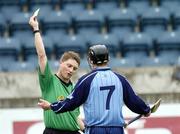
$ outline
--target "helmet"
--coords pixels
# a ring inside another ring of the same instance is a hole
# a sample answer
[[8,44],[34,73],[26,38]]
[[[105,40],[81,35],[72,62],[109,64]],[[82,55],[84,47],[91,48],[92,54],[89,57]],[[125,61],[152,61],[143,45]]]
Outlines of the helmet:
[[91,62],[92,60],[93,64],[97,64],[98,66],[98,64],[107,63],[109,59],[109,56],[107,47],[104,45],[95,45],[90,47],[88,52],[88,56]]

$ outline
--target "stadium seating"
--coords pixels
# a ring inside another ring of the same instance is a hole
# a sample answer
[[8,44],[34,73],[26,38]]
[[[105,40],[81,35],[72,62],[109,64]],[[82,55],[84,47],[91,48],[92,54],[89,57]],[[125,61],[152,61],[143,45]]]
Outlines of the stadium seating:
[[27,62],[23,61],[25,62],[13,61],[11,62],[8,63],[10,64],[5,64],[3,67],[3,71],[12,72],[28,72],[26,71],[32,72],[36,70],[37,68],[38,63],[37,65],[37,63]]
[[99,11],[106,17],[109,13],[111,11],[116,9],[120,7],[120,0],[96,0],[92,1],[92,2],[94,9],[98,10]]
[[62,11],[54,11],[47,14],[47,16],[49,16],[44,18],[42,23],[43,27],[41,28],[43,28],[43,32],[46,34],[49,32],[47,31],[55,30],[59,30],[59,32],[66,33],[68,33],[71,25],[71,19],[70,15],[66,12]]
[[[57,69],[57,60],[59,60],[59,56],[65,51],[70,50],[74,50],[80,53],[82,60],[81,68],[89,68],[85,55],[89,46],[100,43],[108,46],[111,58],[110,65],[112,67],[126,67],[149,66],[165,66],[178,65],[180,56],[179,47],[180,41],[178,38],[180,34],[180,0],[113,0],[36,0],[0,0],[0,63],[4,63],[0,65],[0,70],[9,71],[21,70],[35,70],[37,63],[37,56],[34,45],[34,36],[31,28],[28,23],[30,17],[36,9],[40,8],[40,10],[38,18],[42,35],[44,37],[47,54],[50,62],[54,69]],[[14,68],[9,66],[9,60],[14,64]],[[10,45],[13,42],[18,45]],[[55,56],[55,60],[52,60],[53,56]],[[25,11],[24,8],[30,9]],[[7,51],[1,51],[5,49],[7,49]],[[3,54],[7,52],[7,56]],[[142,60],[137,60],[138,57]],[[22,59],[25,61],[18,61]]]
[[176,11],[178,11],[179,10],[180,2],[179,0],[160,0],[160,6],[169,10],[172,16]]
[[82,0],[61,0],[60,3],[62,10],[63,10],[69,13],[73,18],[78,15],[86,9],[86,2]]
[[143,14],[142,15],[141,21],[140,23],[141,31],[145,32],[150,35],[153,39],[157,39],[155,38],[160,35],[167,30],[167,27],[169,22],[170,16],[170,12],[167,10],[163,8],[159,7],[154,7],[147,9],[147,11]]
[[136,67],[136,65],[135,60],[127,58],[120,58],[110,57],[110,60],[108,65],[112,68],[131,68]]
[[135,62],[137,67],[138,66],[143,66],[144,61],[150,57],[150,53],[152,46],[152,41],[151,37],[144,33],[132,33],[130,34],[126,37],[123,39],[122,48],[122,56],[127,59],[133,59]]
[[116,57],[117,54],[119,49],[119,45],[120,43],[117,36],[113,34],[94,34],[96,35],[92,35],[90,39],[89,37],[88,43],[88,47],[89,46],[96,44],[105,44],[108,48],[111,56]]
[[0,36],[3,36],[5,30],[6,24],[3,14],[0,13]]
[[12,36],[16,36],[14,35],[18,34],[22,37],[26,34],[30,35],[28,34],[31,32],[32,32],[31,26],[30,28],[28,21],[29,23],[29,19],[31,14],[27,13],[19,12],[21,13],[14,14],[14,15],[10,21],[9,27],[10,31],[10,35]]
[[140,16],[151,6],[151,0],[125,0],[125,3],[126,7],[127,7],[136,11],[139,17]]
[[109,16],[107,18],[107,26],[108,32],[113,33],[120,37],[124,37],[122,36],[130,32],[133,32],[136,24],[137,16],[137,15],[133,10],[129,9],[118,9],[116,10],[112,10],[114,11],[110,12]]
[[155,49],[156,55],[157,57],[165,60],[167,64],[172,65],[176,64],[177,60],[180,56],[180,32],[165,32],[162,36],[158,38],[156,43],[155,45]]
[[90,66],[89,65],[86,57],[83,58],[81,58],[80,68],[83,69],[87,69],[85,70],[90,69]]
[[180,30],[180,10],[176,10],[178,11],[174,12],[173,18],[172,22],[173,20],[173,29],[177,31],[178,30]]
[[39,21],[43,21],[44,19],[45,18],[46,18],[49,13],[53,11],[52,7],[49,5],[35,5],[31,7],[30,13],[33,14],[35,10],[36,11],[39,7],[40,9],[40,11],[38,15],[38,19]]
[[[22,45],[22,49],[24,60],[27,61],[34,63],[38,64],[37,63],[37,54],[34,44],[34,38],[30,37],[31,38],[27,38],[25,43]],[[43,41],[45,46],[46,54],[48,58],[51,58],[52,53],[53,49],[53,44],[52,40],[45,36],[43,36]]]
[[11,62],[17,61],[19,56],[20,50],[20,41],[14,38],[0,38],[0,63],[2,68],[4,68],[4,66],[7,66],[11,64]]
[[28,6],[29,10],[32,10],[33,6],[38,6],[47,5],[51,6],[52,2],[51,4],[51,0],[24,0],[24,3]]
[[21,2],[21,0],[1,0],[0,2],[0,6],[6,6],[9,5],[7,6],[12,5],[19,5]]
[[2,6],[1,9],[1,13],[2,13],[4,17],[6,22],[9,23],[11,19],[12,17],[13,19],[14,14],[16,14],[20,12],[21,12],[21,10],[19,6],[15,5],[5,5],[7,6]]
[[86,10],[76,17],[75,18],[74,27],[75,33],[81,34],[86,36],[88,38],[92,35],[96,33],[100,33],[104,24],[104,19],[102,13],[98,11],[94,10]]
[[86,42],[84,38],[82,36],[78,35],[68,35],[66,36],[65,36],[55,44],[55,51],[56,59],[60,59],[58,58],[66,51],[74,51],[79,53],[82,58],[86,53]]
[[64,33],[63,34],[61,30],[57,30],[55,29],[53,30],[49,30],[45,35],[45,36],[49,37],[52,41],[54,45],[56,44],[60,44],[58,43],[62,42],[63,38],[69,34]]
[[58,70],[59,66],[60,63],[58,62],[60,62],[58,58],[57,60],[48,60],[48,63],[53,71],[54,71]]

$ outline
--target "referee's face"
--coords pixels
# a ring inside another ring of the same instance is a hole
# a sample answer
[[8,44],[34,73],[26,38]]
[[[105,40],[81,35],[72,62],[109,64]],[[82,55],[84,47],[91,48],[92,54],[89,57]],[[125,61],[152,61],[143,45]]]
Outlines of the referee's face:
[[65,61],[60,63],[60,64],[61,78],[62,76],[64,80],[69,80],[72,76],[77,70],[79,66],[77,62],[75,62],[77,61],[73,59],[69,59]]

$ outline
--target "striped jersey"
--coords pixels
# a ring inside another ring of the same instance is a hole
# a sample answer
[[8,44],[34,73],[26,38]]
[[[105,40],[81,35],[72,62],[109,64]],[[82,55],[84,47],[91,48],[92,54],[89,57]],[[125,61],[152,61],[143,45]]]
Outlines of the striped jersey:
[[81,77],[75,87],[74,91],[68,97],[65,101],[62,101],[56,102],[51,105],[51,109],[56,113],[59,113],[71,110],[83,104],[85,118],[85,122],[86,126],[123,126],[124,122],[124,119],[122,113],[122,108],[124,104],[131,110],[136,113],[141,114],[146,114],[150,111],[150,107],[145,104],[143,100],[138,97],[134,92],[128,81],[121,75],[114,72],[108,67],[104,67],[100,68],[97,68],[88,74],[85,75]]

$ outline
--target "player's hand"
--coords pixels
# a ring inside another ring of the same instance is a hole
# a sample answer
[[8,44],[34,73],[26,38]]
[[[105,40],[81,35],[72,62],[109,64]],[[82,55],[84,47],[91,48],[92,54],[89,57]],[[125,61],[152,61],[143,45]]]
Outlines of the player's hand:
[[37,16],[34,16],[34,15],[30,17],[29,22],[30,26],[32,27],[34,31],[37,30],[39,30],[39,24],[37,20]]
[[150,112],[144,115],[146,117],[147,117],[151,115],[151,110]]
[[49,110],[50,108],[51,103],[45,100],[41,99],[40,99],[38,103],[38,106],[45,110]]

